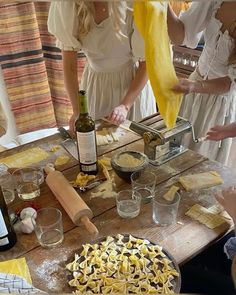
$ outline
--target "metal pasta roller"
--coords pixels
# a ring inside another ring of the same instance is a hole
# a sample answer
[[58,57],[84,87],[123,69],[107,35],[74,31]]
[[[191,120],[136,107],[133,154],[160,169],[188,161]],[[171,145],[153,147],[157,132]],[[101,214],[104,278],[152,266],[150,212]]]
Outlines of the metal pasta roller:
[[192,132],[193,140],[195,142],[199,142],[202,140],[195,138],[194,130],[192,124],[187,120],[181,117],[177,117],[176,124],[173,129],[168,129],[159,113],[155,113],[138,123],[134,122],[131,123],[129,128],[143,137],[144,143],[144,152],[148,157],[150,161],[153,165],[159,165],[166,162],[175,157],[186,151],[186,148],[181,144],[181,140],[184,134],[188,132]]

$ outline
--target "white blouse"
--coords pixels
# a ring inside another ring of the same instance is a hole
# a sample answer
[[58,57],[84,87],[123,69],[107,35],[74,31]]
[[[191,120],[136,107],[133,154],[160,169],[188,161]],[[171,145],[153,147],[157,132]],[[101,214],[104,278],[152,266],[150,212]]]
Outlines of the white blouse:
[[[53,34],[57,39],[57,47],[65,51],[82,50],[86,54],[89,63],[96,64],[96,68],[100,63],[102,69],[119,64],[119,58],[122,64],[127,63],[132,57],[134,61],[141,60],[145,60],[144,41],[134,24],[131,11],[127,11],[126,21],[121,28],[122,33],[128,37],[121,41],[119,36],[115,35],[111,17],[109,17],[97,25],[93,20],[92,29],[85,37],[80,37],[76,36],[76,32],[78,16],[78,9],[77,4],[73,1],[60,1],[58,2],[52,2],[49,12],[48,25],[49,32]],[[110,56],[112,60],[111,64]]]
[[[93,19],[90,31],[84,36],[78,36],[78,6],[73,0],[68,1],[55,1],[51,3],[48,21],[48,29],[57,39],[57,46],[63,50],[72,50],[77,51],[81,49],[85,54],[87,58],[87,63],[84,70],[80,84],[80,89],[86,89],[89,100],[89,112],[93,118],[99,119],[110,114],[113,109],[120,104],[128,90],[135,75],[136,65],[137,60],[145,60],[144,43],[142,38],[134,26],[132,12],[124,7],[124,16],[126,21],[122,24],[120,29],[125,37],[123,38],[116,33],[111,16],[107,18],[97,25]],[[149,81],[136,98],[134,103],[127,116],[131,120],[139,121],[143,118],[152,114],[156,111],[155,99]]]
[[228,59],[235,45],[234,39],[228,34],[230,33],[226,30],[223,34],[221,30],[222,24],[215,16],[216,12],[224,1],[222,0],[216,0],[212,1],[208,0],[207,1],[193,2],[190,9],[180,14],[180,18],[185,27],[185,37],[182,45],[192,48],[195,48],[203,34],[204,34],[205,45],[198,63],[199,72],[204,79],[213,79],[228,76],[232,82],[230,91],[236,88],[236,65],[228,65]]

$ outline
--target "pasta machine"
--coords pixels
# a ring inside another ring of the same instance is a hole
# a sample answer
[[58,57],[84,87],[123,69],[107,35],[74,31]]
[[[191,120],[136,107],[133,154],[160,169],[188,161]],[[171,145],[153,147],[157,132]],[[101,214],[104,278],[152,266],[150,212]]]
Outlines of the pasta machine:
[[176,123],[173,129],[168,129],[159,113],[156,113],[152,115],[143,119],[141,122],[137,123],[132,121],[129,127],[129,129],[137,133],[143,137],[144,143],[144,152],[148,157],[150,161],[153,165],[159,165],[166,162],[175,157],[187,150],[181,143],[183,135],[188,132],[192,132],[193,140],[195,142],[199,142],[203,140],[203,138],[197,139],[195,137],[194,130],[192,124],[187,120],[181,117],[177,117]]

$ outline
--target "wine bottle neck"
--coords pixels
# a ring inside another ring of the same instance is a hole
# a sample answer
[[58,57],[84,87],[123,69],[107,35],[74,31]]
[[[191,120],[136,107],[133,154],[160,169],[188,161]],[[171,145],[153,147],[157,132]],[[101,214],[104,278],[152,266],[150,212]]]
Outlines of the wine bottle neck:
[[85,91],[79,91],[79,100],[80,114],[88,114],[88,104],[87,97],[85,93]]

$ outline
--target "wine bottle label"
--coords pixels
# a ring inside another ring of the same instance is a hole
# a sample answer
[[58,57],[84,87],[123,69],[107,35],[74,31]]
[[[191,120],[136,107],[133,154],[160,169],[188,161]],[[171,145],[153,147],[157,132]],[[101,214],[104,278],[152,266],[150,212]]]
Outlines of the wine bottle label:
[[79,151],[79,159],[81,164],[88,165],[96,163],[97,159],[96,146],[95,135],[95,131],[91,131],[89,132],[84,132],[86,133],[81,132],[77,132],[77,139]]
[[97,165],[95,164],[93,164],[88,166],[86,165],[81,165],[81,169],[83,172],[87,172],[96,171],[97,169]]
[[5,237],[8,233],[8,231],[3,217],[1,209],[0,210],[0,238]]
[[0,239],[0,246],[4,246],[9,244],[9,241],[7,237],[4,237],[6,238]]

